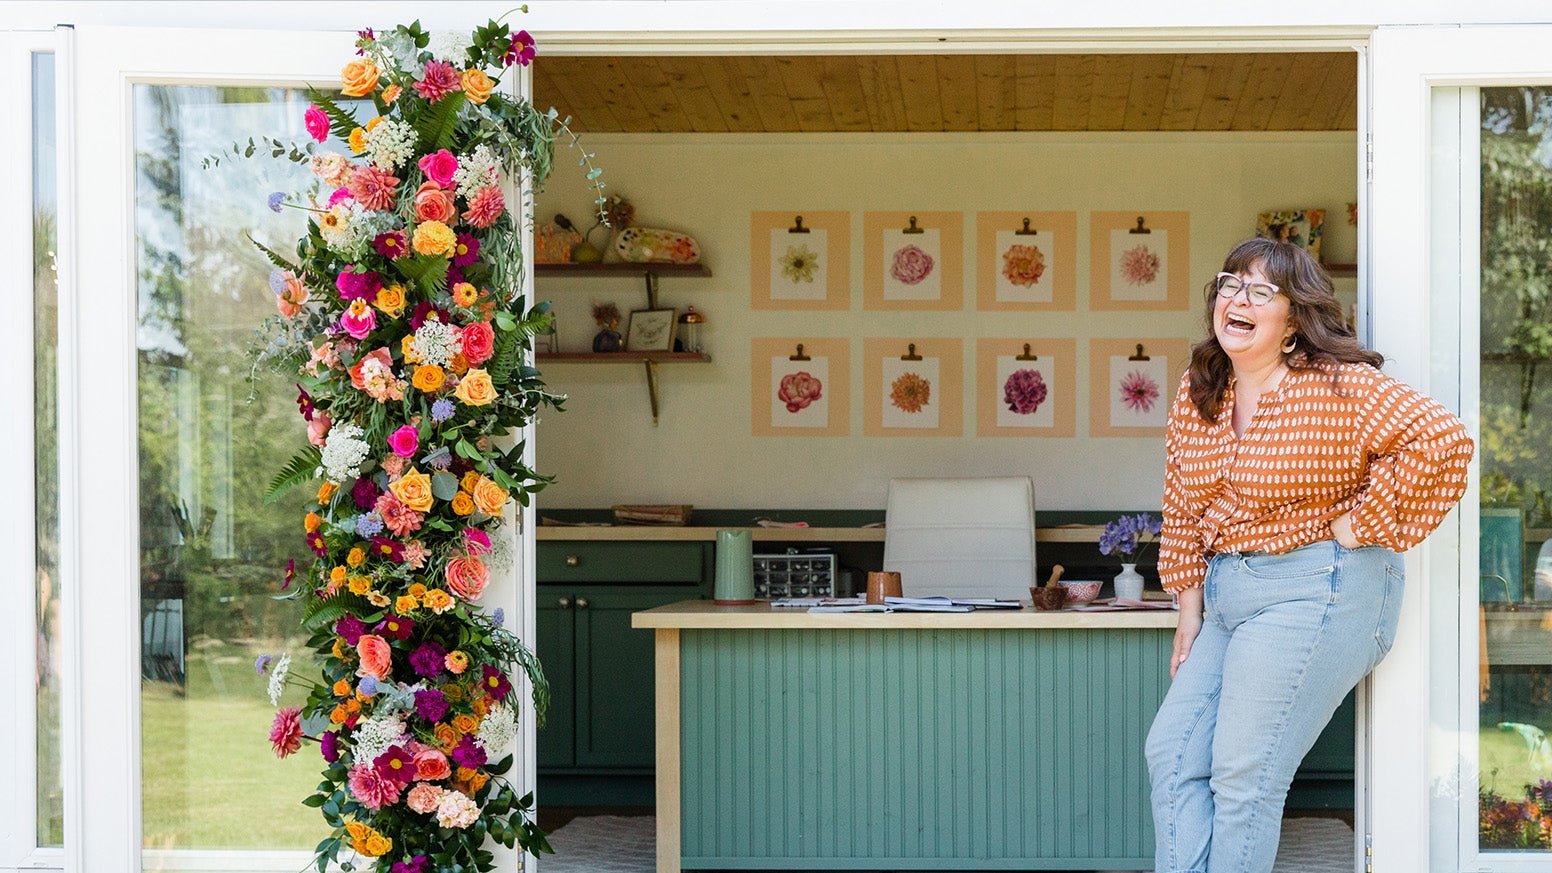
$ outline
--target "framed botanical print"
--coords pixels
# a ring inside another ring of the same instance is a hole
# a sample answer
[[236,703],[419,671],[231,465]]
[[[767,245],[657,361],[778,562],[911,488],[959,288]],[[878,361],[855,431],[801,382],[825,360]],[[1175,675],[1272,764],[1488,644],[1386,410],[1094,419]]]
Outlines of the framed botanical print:
[[864,341],[864,433],[869,436],[960,436],[962,432],[963,341],[958,338],[869,338]]
[[976,309],[983,311],[1070,311],[1076,309],[1077,239],[1076,213],[1071,212],[1030,211],[1026,212],[979,212],[976,218]]
[[1076,409],[1076,341],[1072,339],[1036,339],[980,338],[975,345],[976,364],[975,401],[978,437],[1071,437],[1075,435]]
[[850,308],[850,213],[843,211],[797,211],[751,213],[751,307],[756,310],[845,310]]
[[864,218],[864,308],[871,310],[958,311],[963,308],[963,215],[959,212],[866,212]]
[[1165,435],[1169,412],[1180,378],[1189,362],[1190,342],[1182,338],[1140,338],[1136,339],[1090,339],[1089,361],[1090,405],[1090,436],[1127,437],[1152,437]]
[[753,338],[751,351],[752,434],[756,436],[846,436],[849,432],[849,361],[850,341],[845,338],[815,337],[783,337],[779,338]]
[[1089,309],[1103,311],[1176,311],[1190,309],[1190,286],[1189,212],[1180,211],[1111,211],[1090,213],[1090,290]]

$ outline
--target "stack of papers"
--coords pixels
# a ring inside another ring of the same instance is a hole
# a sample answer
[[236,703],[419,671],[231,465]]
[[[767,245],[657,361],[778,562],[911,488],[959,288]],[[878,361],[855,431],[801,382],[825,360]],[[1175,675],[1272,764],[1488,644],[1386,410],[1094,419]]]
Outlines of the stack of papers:
[[[990,608],[1018,609],[1022,606],[1018,600],[975,599],[957,599],[945,597],[887,597],[884,604],[868,604],[861,598],[822,599],[817,602],[807,603],[809,613],[890,612],[946,612],[961,613]],[[798,605],[775,601],[772,606]],[[788,600],[800,600],[795,597]]]
[[1093,601],[1089,603],[1069,606],[1065,608],[1074,611],[1104,611],[1147,610],[1170,610],[1179,608],[1173,600],[1138,600],[1127,598],[1108,598]]

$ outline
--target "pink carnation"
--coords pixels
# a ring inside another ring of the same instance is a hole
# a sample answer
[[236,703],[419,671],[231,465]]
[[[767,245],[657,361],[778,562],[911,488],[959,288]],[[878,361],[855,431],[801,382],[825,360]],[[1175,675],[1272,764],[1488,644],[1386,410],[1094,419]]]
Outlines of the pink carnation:
[[400,794],[400,785],[381,776],[368,764],[359,764],[351,769],[348,779],[349,788],[352,795],[366,807],[375,811],[398,801]]
[[396,455],[392,455],[383,459],[381,463],[382,468],[392,482],[401,477],[405,463],[405,459]]
[[504,199],[498,186],[488,186],[479,190],[469,202],[464,217],[468,224],[477,228],[487,228],[494,224],[504,211]]
[[280,709],[276,713],[269,736],[274,752],[278,758],[284,758],[294,753],[300,748],[302,733],[300,722],[300,708],[292,706]]
[[437,786],[425,783],[418,783],[409,791],[406,802],[410,809],[417,813],[426,814],[436,810],[444,790]]
[[371,165],[367,165],[359,168],[353,173],[348,183],[349,193],[367,209],[378,211],[389,210],[394,206],[397,186],[401,180],[390,172]]
[[452,186],[454,175],[458,167],[457,158],[448,149],[441,149],[421,157],[417,164],[429,180],[435,182],[439,187],[448,188]]
[[435,103],[452,92],[460,90],[461,84],[459,73],[450,63],[433,60],[426,63],[423,77],[415,82],[413,87],[420,96],[430,102]]

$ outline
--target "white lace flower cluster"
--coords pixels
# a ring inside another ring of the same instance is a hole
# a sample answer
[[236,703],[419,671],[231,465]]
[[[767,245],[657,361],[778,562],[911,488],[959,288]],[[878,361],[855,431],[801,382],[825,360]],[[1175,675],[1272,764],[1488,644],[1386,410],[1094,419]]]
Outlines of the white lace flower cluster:
[[453,176],[457,195],[468,201],[481,189],[499,183],[498,167],[500,163],[493,150],[487,145],[481,144],[475,148],[473,153],[459,157],[459,165]]
[[469,40],[468,34],[454,31],[433,31],[429,37],[428,48],[434,59],[451,63],[461,71],[466,63]]
[[329,480],[338,483],[360,476],[360,467],[370,452],[370,444],[362,439],[364,432],[361,426],[347,422],[333,425],[321,453],[321,463]]
[[393,228],[385,225],[383,216],[393,217],[386,213],[374,213],[365,209],[355,200],[343,200],[330,208],[320,223],[320,234],[329,248],[347,259],[358,260],[365,256],[372,241],[381,230]]
[[484,750],[489,757],[493,759],[503,754],[515,740],[517,732],[516,712],[508,705],[503,703],[494,705],[481,722],[476,734],[475,740]]
[[268,686],[268,695],[272,705],[278,706],[280,697],[283,693],[291,662],[291,657],[289,653],[284,653],[274,665],[270,674]]
[[461,352],[461,333],[455,328],[437,319],[428,318],[415,333],[411,345],[411,350],[421,363],[447,368],[453,358]]
[[364,720],[358,724],[353,737],[353,751],[354,759],[357,764],[370,764],[387,751],[389,747],[401,742],[406,735],[403,714],[395,714],[385,717],[376,717]]
[[408,122],[398,119],[388,119],[376,125],[366,136],[365,154],[368,161],[379,169],[394,171],[415,156],[419,135]]

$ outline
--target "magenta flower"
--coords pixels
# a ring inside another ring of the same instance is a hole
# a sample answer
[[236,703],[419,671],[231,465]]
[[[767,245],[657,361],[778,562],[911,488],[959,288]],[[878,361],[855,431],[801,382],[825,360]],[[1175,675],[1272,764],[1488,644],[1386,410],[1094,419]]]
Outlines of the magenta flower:
[[502,701],[511,693],[512,689],[511,683],[502,671],[493,666],[487,664],[482,666],[482,675],[481,686],[487,694],[497,701]]
[[1123,378],[1118,386],[1122,403],[1136,412],[1146,413],[1152,410],[1160,394],[1159,388],[1155,380],[1141,371],[1133,371]]
[[337,731],[330,730],[324,732],[320,739],[320,753],[326,762],[332,764],[338,761],[340,755],[339,742],[339,735]]
[[373,551],[377,556],[401,563],[403,554],[403,545],[395,540],[383,537],[372,537],[371,542]]
[[[409,659],[412,668],[416,674],[429,679],[434,679],[443,671],[444,659],[447,653],[444,647],[434,641],[427,640],[412,652]],[[435,694],[440,696],[440,692],[433,689],[416,693],[417,710],[429,721],[436,721],[440,719],[440,714],[428,717],[421,707],[421,694]]]
[[399,745],[392,745],[372,763],[377,774],[384,779],[403,785],[413,780],[416,771],[413,755]]
[[356,646],[360,638],[366,631],[365,627],[359,618],[353,615],[347,615],[336,622],[335,631],[349,646]]
[[322,142],[326,140],[329,134],[330,126],[327,115],[315,104],[309,106],[304,115],[304,124],[309,135],[318,142]]
[[536,48],[533,38],[526,30],[521,30],[512,35],[508,50],[503,57],[503,62],[507,67],[515,64],[526,66],[533,60],[536,54]]
[[356,506],[363,510],[371,510],[376,504],[381,492],[370,478],[364,476],[356,480],[352,490],[352,497]]
[[1004,401],[1008,406],[1009,410],[1017,414],[1024,415],[1035,413],[1048,396],[1048,389],[1039,371],[1025,368],[1013,372],[1006,381],[1004,387]]
[[433,103],[437,102],[451,93],[458,91],[461,86],[459,73],[450,63],[433,60],[426,63],[422,79],[415,81],[413,87],[421,97]]
[[317,531],[306,534],[306,541],[308,546],[314,553],[320,557],[326,557],[328,554],[328,546],[322,534]]
[[483,766],[487,761],[487,756],[483,748],[478,745],[471,736],[464,736],[451,754],[457,766],[473,769]]
[[[480,248],[480,244],[477,238],[469,234],[459,233],[456,237],[456,245],[452,261],[454,266],[461,267],[467,266],[476,262]],[[449,287],[457,283],[450,282]]]
[[374,629],[377,634],[385,638],[400,641],[408,639],[416,626],[416,621],[401,616],[389,615],[382,620]]
[[[447,712],[449,707],[445,695],[438,689],[423,689],[415,692],[415,707],[417,715],[426,721],[432,723],[439,721]],[[433,679],[440,671],[440,664],[434,672],[419,674]]]
[[348,265],[345,270],[338,274],[336,284],[342,300],[349,301],[360,299],[369,303],[374,300],[382,285],[380,277],[377,273],[365,270],[357,270],[356,265]]
[[300,414],[308,421],[312,421],[314,416],[314,412],[316,408],[310,395],[299,383],[295,383],[299,393],[296,401],[299,407]]
[[490,554],[493,550],[489,535],[482,530],[475,528],[465,528],[463,534],[468,552],[475,557]]
[[365,339],[376,327],[376,318],[375,311],[363,301],[357,300],[340,316],[339,325],[347,334],[356,339]]
[[348,187],[341,187],[332,192],[326,206],[332,207],[341,202],[347,200],[354,198]]
[[387,441],[390,448],[397,455],[404,458],[412,457],[418,449],[418,429],[412,425],[403,425],[388,436]]
[[409,246],[404,230],[393,230],[378,235],[373,241],[373,247],[378,254],[391,260],[395,260],[404,257],[409,254]]
[[444,148],[420,158],[417,165],[429,180],[434,181],[440,188],[448,188],[452,187],[453,178],[458,166],[457,158],[452,152]]
[[285,571],[283,584],[281,590],[283,591],[287,590],[294,580],[296,575],[295,558],[288,560]]

